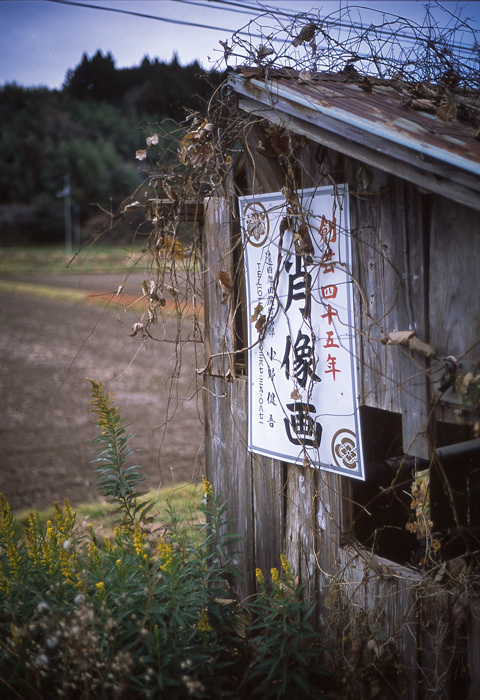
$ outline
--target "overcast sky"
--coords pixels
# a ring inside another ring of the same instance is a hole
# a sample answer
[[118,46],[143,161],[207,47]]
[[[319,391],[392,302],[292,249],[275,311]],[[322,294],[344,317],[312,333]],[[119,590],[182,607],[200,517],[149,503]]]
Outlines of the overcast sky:
[[[209,68],[224,55],[219,42],[228,39],[232,32],[243,27],[260,14],[264,6],[301,13],[320,8],[327,15],[341,8],[350,7],[352,20],[369,23],[372,19],[367,10],[358,6],[400,14],[421,23],[425,10],[425,2],[417,0],[403,0],[399,2],[378,2],[343,0],[320,2],[301,0],[266,0],[262,3],[251,0],[83,0],[72,0],[67,4],[50,0],[0,0],[0,86],[10,81],[26,86],[46,85],[51,88],[60,88],[64,82],[67,70],[78,66],[84,52],[91,56],[99,49],[104,53],[111,52],[118,68],[139,65],[144,55],[169,62],[176,51],[182,65],[198,59],[205,68]],[[480,31],[480,2],[441,2],[450,12],[472,20],[473,25]],[[448,21],[448,14],[433,7],[432,12],[443,20]],[[168,21],[132,15],[125,12],[154,16]],[[268,33],[270,19],[265,19],[265,32]],[[184,24],[209,25],[212,29]],[[123,10],[122,14],[101,8]]]

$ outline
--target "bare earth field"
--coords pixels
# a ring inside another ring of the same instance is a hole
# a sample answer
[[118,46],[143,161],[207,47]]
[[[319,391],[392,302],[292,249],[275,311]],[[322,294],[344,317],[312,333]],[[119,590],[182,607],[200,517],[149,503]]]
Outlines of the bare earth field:
[[[96,447],[91,441],[97,433],[94,415],[89,412],[89,387],[86,377],[106,382],[106,390],[116,392],[116,402],[135,437],[131,444],[135,451],[134,463],[142,465],[147,478],[146,487],[150,489],[200,477],[203,471],[203,443],[201,377],[197,377],[194,367],[203,365],[201,345],[197,361],[193,344],[183,345],[181,367],[176,361],[175,343],[146,341],[128,336],[137,314],[101,300],[101,292],[115,292],[119,282],[117,275],[50,275],[25,277],[7,278],[11,281],[88,290],[95,296],[83,301],[67,300],[0,290],[0,487],[13,509],[42,508],[68,497],[73,505],[100,497],[95,487],[95,467]],[[171,341],[175,336],[175,329],[158,329]]]

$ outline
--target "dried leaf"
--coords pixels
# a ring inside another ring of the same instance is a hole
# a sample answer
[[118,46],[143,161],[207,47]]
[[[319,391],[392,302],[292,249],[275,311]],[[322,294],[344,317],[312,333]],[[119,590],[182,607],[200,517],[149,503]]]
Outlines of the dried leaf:
[[429,83],[425,81],[424,82],[418,83],[415,87],[417,94],[424,98],[428,98],[432,99],[436,97],[438,91]]
[[263,305],[260,303],[255,307],[254,312],[251,316],[251,321],[254,322],[256,321],[260,313],[263,309]]
[[198,167],[205,164],[213,155],[214,150],[211,140],[211,135],[214,127],[211,122],[203,121],[198,128],[187,133],[182,140],[178,150],[180,163],[194,167]]
[[125,206],[123,210],[124,213],[132,209],[138,208],[142,206],[139,201],[135,201]]
[[136,153],[136,159],[140,160],[141,161],[145,160],[147,157],[147,150],[143,149],[141,150],[137,150]]
[[426,99],[412,99],[409,106],[418,111],[424,111],[433,114],[436,112],[436,104],[432,100]]
[[306,223],[302,223],[298,230],[295,234],[294,239],[294,244],[297,251],[302,254],[313,254],[314,250],[309,231],[309,229]]
[[222,291],[222,299],[221,304],[225,304],[232,293],[234,288],[234,286],[230,276],[228,272],[222,271],[219,274],[218,280]]
[[165,288],[171,295],[175,297],[178,296],[179,292],[179,290],[171,285],[166,285]]
[[314,38],[317,27],[315,23],[309,23],[304,26],[296,37],[292,40],[292,45],[296,47],[305,42],[310,42]]
[[303,70],[299,72],[298,76],[298,80],[299,84],[311,84],[313,81],[313,73],[307,70]]
[[224,51],[224,60],[225,60],[233,53],[233,49],[232,48],[228,46],[228,41],[225,41],[219,40],[219,44],[223,47]]
[[405,331],[399,331],[393,332],[388,334],[388,344],[399,345],[405,345],[414,335],[414,331],[407,330]]
[[453,102],[449,102],[451,103],[446,103],[439,106],[436,111],[437,116],[442,120],[446,122],[457,121],[457,105]]
[[423,355],[428,358],[435,357],[437,354],[436,350],[430,345],[427,343],[414,336],[408,340],[408,346],[411,350]]
[[297,389],[295,389],[291,392],[290,397],[291,399],[296,400],[301,400],[302,397]]
[[281,237],[283,236],[286,230],[290,229],[290,222],[289,218],[286,216],[282,218],[282,219],[279,226],[279,232]]
[[273,49],[262,44],[258,47],[257,54],[257,59],[260,60],[274,53]]
[[258,318],[255,324],[255,328],[259,334],[263,329],[266,323],[266,316],[263,314],[258,317]]
[[158,134],[154,134],[154,135],[147,137],[146,140],[147,147],[149,148],[153,146],[158,144],[159,140]]
[[157,308],[158,304],[156,302],[154,303],[149,303],[147,310],[148,315],[148,319],[150,323],[155,324],[157,319]]
[[370,79],[366,76],[364,76],[360,82],[359,87],[368,93],[372,93],[373,89],[373,84]]
[[266,231],[265,218],[265,214],[262,212],[253,211],[248,217],[246,221],[246,229],[248,237],[258,241],[265,235]]

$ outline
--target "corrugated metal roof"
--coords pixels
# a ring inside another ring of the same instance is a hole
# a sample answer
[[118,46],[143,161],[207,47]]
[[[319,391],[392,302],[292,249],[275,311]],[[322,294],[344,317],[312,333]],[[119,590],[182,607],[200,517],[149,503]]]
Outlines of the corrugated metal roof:
[[395,162],[404,162],[406,178],[413,169],[420,173],[418,183],[447,196],[449,192],[445,185],[449,181],[454,185],[450,194],[456,200],[480,208],[480,143],[475,136],[479,125],[474,123],[475,109],[480,110],[479,96],[454,94],[453,90],[445,91],[452,107],[452,114],[465,112],[466,104],[473,118],[470,122],[455,119],[447,122],[436,115],[414,109],[408,104],[417,104],[435,110],[435,101],[431,99],[419,103],[401,86],[348,73],[330,74],[307,74],[287,69],[270,70],[260,80],[257,69],[241,68],[230,78],[234,90],[246,98],[241,106],[271,119],[273,112],[290,116],[299,124],[303,121],[309,124],[309,136],[315,138],[312,127],[318,127],[318,141],[323,141],[325,131],[345,140],[345,153],[348,140],[361,143],[363,150],[354,156],[374,150],[380,156],[369,161],[380,166],[395,173]]

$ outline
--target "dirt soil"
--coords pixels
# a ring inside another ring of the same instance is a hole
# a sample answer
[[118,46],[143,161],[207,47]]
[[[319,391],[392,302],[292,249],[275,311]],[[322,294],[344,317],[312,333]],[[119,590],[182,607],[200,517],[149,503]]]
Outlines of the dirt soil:
[[[116,402],[135,437],[131,444],[135,452],[133,463],[143,465],[147,488],[170,485],[179,481],[199,479],[203,472],[203,438],[201,379],[194,370],[203,364],[202,346],[187,343],[182,346],[182,362],[178,365],[175,343],[146,341],[129,336],[136,313],[108,303],[99,303],[99,295],[117,290],[118,279],[115,275],[51,276],[30,276],[17,281],[61,287],[74,287],[91,291],[96,301],[68,302],[23,294],[0,292],[0,450],[0,487],[13,509],[42,508],[68,497],[73,505],[100,498],[95,486],[95,466],[96,448],[92,441],[97,432],[95,417],[89,410],[89,386],[86,377],[105,382],[107,390],[116,392]],[[169,342],[175,339],[175,328],[168,323],[157,332]],[[131,278],[128,282],[138,290],[138,280]]]

